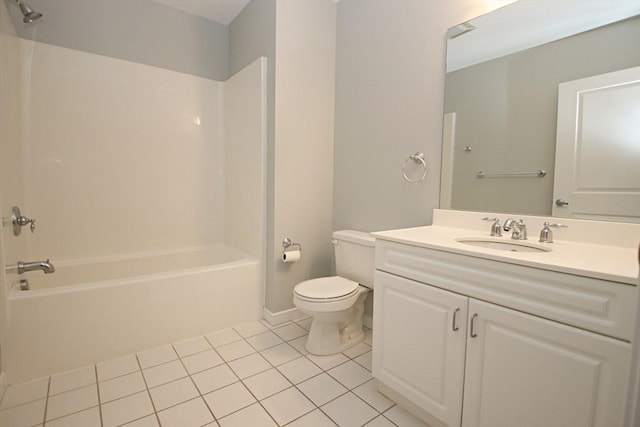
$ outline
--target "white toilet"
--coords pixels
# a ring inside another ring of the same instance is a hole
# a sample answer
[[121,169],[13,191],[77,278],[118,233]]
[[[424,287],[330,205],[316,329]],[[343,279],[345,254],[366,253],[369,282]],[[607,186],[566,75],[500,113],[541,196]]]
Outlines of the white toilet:
[[293,303],[299,310],[313,318],[305,347],[311,354],[324,355],[339,353],[363,340],[364,334],[362,326],[365,300],[368,293],[373,287],[375,238],[369,233],[350,230],[333,232],[337,276],[319,278],[305,281],[295,285]]

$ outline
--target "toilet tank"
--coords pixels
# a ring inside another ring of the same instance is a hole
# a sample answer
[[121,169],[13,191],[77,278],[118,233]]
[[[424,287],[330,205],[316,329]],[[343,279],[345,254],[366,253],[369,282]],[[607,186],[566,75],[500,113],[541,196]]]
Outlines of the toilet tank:
[[369,288],[373,288],[374,264],[374,253],[375,239],[370,233],[353,230],[342,230],[333,232],[333,239],[338,242],[334,245],[335,252],[336,270],[337,275],[357,282]]

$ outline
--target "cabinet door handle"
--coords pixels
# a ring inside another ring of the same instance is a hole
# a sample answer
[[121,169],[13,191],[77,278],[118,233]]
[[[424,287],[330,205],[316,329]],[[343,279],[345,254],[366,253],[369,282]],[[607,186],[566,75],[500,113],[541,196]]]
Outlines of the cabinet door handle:
[[474,324],[475,318],[479,315],[476,313],[472,315],[470,323],[470,337],[473,338],[477,337],[477,335],[474,330]]
[[457,325],[457,314],[460,310],[460,308],[456,308],[453,314],[452,326],[452,330],[454,331],[458,331],[459,329],[459,327]]

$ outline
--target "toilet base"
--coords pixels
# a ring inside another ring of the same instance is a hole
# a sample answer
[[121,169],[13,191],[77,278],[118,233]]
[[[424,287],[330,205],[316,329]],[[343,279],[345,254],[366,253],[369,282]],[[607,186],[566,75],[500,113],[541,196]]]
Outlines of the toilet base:
[[363,330],[355,331],[347,336],[343,336],[340,332],[338,324],[322,322],[322,326],[315,319],[314,321],[318,326],[310,330],[307,340],[305,344],[305,349],[311,354],[323,356],[339,353],[363,341],[365,337]]
[[305,345],[305,349],[310,353],[316,355],[329,355],[339,353],[363,341],[365,336],[363,328],[364,301],[370,290],[361,286],[356,304],[349,309],[340,312],[326,313],[309,313],[313,318],[310,330]]

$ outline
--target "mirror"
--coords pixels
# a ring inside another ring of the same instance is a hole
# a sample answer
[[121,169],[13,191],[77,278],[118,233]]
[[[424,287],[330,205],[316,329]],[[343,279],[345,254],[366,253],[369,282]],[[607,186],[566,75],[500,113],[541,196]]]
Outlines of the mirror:
[[[454,27],[447,33],[447,66],[445,84],[443,152],[440,207],[444,209],[470,210],[548,216],[561,214],[555,206],[554,183],[555,172],[567,167],[561,163],[556,164],[556,142],[558,123],[558,89],[560,84],[640,66],[640,4],[633,1],[600,1],[542,2],[521,0]],[[636,217],[640,216],[640,167],[626,172],[631,178],[634,194],[632,204]],[[632,124],[633,155],[640,159],[640,126]],[[622,168],[610,167],[597,170],[594,177],[621,174]],[[640,123],[640,106],[626,115],[636,123]],[[638,222],[640,218],[594,217],[588,218]],[[640,83],[636,83],[635,93],[640,94]]]

